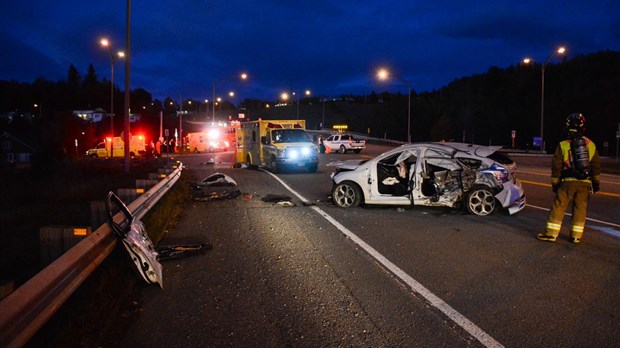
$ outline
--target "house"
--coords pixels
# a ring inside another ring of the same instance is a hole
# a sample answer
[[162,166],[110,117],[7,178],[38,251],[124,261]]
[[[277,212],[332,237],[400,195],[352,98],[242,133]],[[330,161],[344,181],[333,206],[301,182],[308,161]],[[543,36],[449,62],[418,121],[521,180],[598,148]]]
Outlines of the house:
[[95,123],[101,122],[106,114],[107,116],[106,111],[100,108],[98,108],[94,110],[75,110],[74,109],[73,114],[83,119],[84,120],[89,121]]
[[[98,123],[102,121],[104,117],[109,116],[107,112],[101,108],[98,108],[94,110],[73,110],[73,114],[78,117],[82,118],[84,120],[89,121],[94,123]],[[134,123],[141,120],[141,114],[130,114],[130,123]],[[117,115],[115,117],[123,118],[123,115]]]
[[0,164],[14,164],[21,167],[28,166],[30,165],[34,148],[8,133],[4,132],[0,137]]

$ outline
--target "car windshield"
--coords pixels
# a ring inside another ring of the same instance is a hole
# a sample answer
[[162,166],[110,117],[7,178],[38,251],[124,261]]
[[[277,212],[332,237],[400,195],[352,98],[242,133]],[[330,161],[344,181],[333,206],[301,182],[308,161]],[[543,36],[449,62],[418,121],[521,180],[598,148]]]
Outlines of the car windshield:
[[272,141],[275,143],[297,143],[310,142],[309,138],[305,131],[301,129],[286,129],[282,130],[276,130],[272,131]]

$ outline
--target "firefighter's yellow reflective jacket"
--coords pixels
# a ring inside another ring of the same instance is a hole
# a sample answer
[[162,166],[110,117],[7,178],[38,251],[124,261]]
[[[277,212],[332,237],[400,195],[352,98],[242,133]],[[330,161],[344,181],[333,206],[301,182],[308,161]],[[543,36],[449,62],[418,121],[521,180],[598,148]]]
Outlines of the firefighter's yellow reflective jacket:
[[557,146],[552,159],[552,166],[551,181],[552,185],[556,185],[561,181],[573,181],[596,182],[600,182],[600,159],[595,144],[591,140],[586,137],[582,137],[586,140],[586,145],[588,149],[591,172],[591,177],[581,180],[579,180],[575,177],[573,169],[572,161],[571,140],[569,139],[563,141]]

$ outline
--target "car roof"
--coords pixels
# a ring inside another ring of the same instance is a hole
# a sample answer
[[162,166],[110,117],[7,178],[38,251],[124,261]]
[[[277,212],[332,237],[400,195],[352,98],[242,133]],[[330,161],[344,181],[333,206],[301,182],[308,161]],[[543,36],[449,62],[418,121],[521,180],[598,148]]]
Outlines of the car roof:
[[441,150],[449,153],[453,156],[455,156],[457,152],[462,152],[467,155],[481,157],[487,157],[498,150],[502,148],[501,146],[486,146],[474,144],[461,143],[453,142],[430,142],[426,143],[420,143],[406,144],[401,146],[401,148],[428,148]]

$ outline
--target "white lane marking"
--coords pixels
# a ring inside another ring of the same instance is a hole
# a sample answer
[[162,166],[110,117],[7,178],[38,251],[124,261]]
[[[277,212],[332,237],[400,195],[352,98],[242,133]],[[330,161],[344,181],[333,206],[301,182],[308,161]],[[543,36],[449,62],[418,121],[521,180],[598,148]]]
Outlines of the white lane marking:
[[[620,229],[620,224],[618,224],[597,219],[591,218],[586,217],[586,220],[589,221],[601,224],[606,225]],[[616,236],[620,236],[620,230],[614,230],[609,228],[603,227],[596,227],[592,226],[592,228],[596,229],[605,233],[612,234],[610,235]],[[527,207],[529,207],[540,210],[546,211],[550,211],[550,209],[548,208],[533,205],[529,204],[526,204]],[[570,213],[565,213],[566,216],[572,216],[572,214]]]
[[[310,207],[363,249],[370,255],[402,281],[408,285],[412,290],[422,296],[455,323],[461,327],[480,342],[486,347],[505,347],[492,337],[429,290],[394,264],[348,229],[324,211],[315,206]],[[264,171],[272,176],[288,190],[303,202],[308,203],[309,201],[277,176],[270,172]]]
[[[608,177],[613,181],[601,180],[599,181],[602,183],[614,185],[620,185],[619,175],[611,174],[605,174],[607,173],[599,175],[601,178]],[[550,182],[550,178],[551,174],[550,171],[545,173],[539,172],[532,172],[528,171],[518,170],[516,175],[522,174],[526,174],[544,176],[548,177]]]

